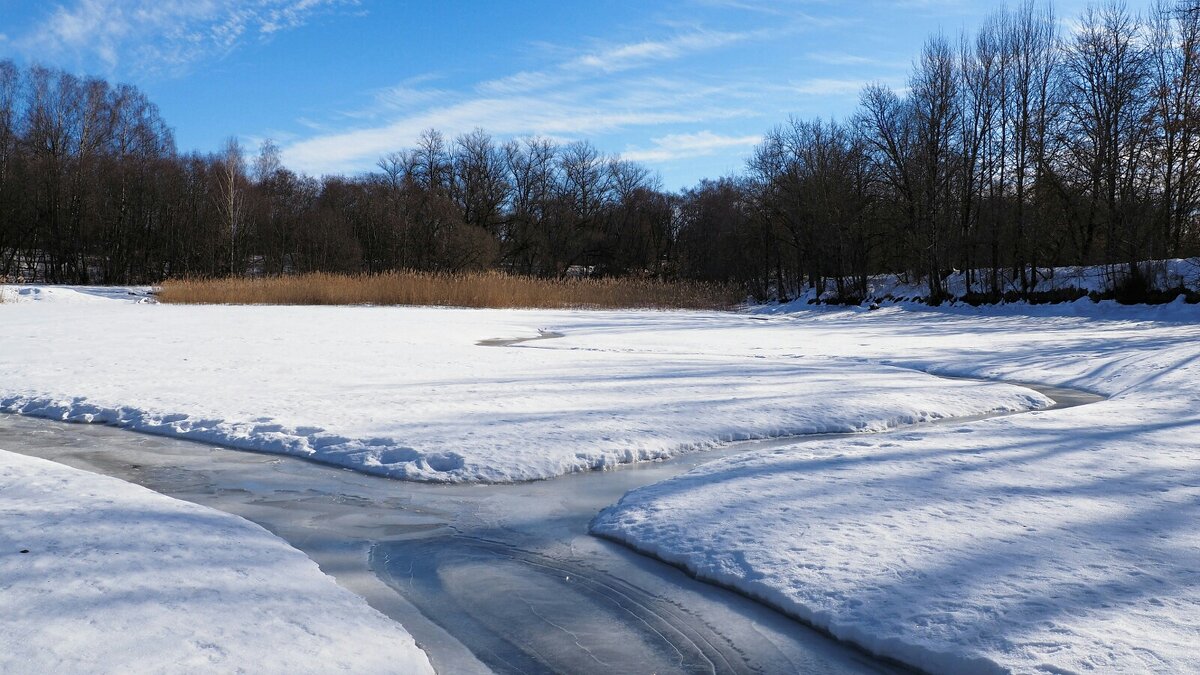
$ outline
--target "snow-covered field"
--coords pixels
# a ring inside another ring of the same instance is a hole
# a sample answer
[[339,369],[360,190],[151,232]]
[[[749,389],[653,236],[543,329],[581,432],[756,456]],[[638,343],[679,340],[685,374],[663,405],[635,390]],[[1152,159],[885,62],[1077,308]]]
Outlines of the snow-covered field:
[[[565,473],[663,457],[729,440],[836,431],[874,431],[923,420],[1043,406],[1049,401],[1030,390],[1003,384],[944,381],[915,371],[879,365],[849,366],[833,360],[755,358],[746,341],[763,323],[747,315],[649,312],[617,313],[464,310],[431,308],[174,306],[138,303],[140,296],[54,288],[20,297],[43,301],[8,303],[0,311],[0,410],[73,421],[104,422],[147,432],[179,436],[246,449],[291,454],[398,478],[441,481],[506,481],[551,478]],[[642,348],[658,326],[724,327],[723,340],[687,350]],[[514,348],[478,346],[483,339],[536,336],[546,326],[567,336]],[[591,349],[615,331],[618,345],[610,349]]]
[[[539,478],[703,448],[721,440],[829,431],[878,431],[915,421],[1045,406],[1046,398],[1020,386],[938,378],[926,372],[1087,388],[1111,398],[1086,406],[752,451],[634,493],[596,518],[594,530],[757,597],[872,650],[936,672],[1200,671],[1200,331],[1200,307],[1178,304],[1140,309],[1086,301],[1059,306],[931,309],[829,310],[794,306],[741,314],[665,312],[564,312],[345,307],[176,307],[143,303],[138,292],[21,288],[28,293],[0,306],[0,409],[77,421],[99,421],[253,449],[294,454],[376,473],[419,480],[496,481]],[[534,336],[542,329],[564,336],[506,348],[477,346],[481,339]]]
[[[892,308],[871,312],[803,312],[778,316],[754,334],[753,347],[766,358],[837,358],[883,362],[949,374],[1043,382],[1092,390],[1112,397],[1087,406],[872,437],[826,441],[746,454],[701,466],[687,475],[633,492],[593,521],[593,531],[685,567],[701,577],[739,589],[846,639],[919,667],[938,672],[1200,672],[1200,324],[1196,306],[1125,308],[1087,302],[1057,307],[935,311]],[[649,349],[691,349],[722,340],[725,329],[690,329],[658,330]],[[1069,316],[1076,312],[1104,315],[1106,319]]]
[[0,450],[0,645],[0,672],[144,673],[221,672],[286,673],[410,673],[433,672],[425,656],[405,630],[326,577],[311,560],[261,528],[234,516],[166,497],[129,483]]

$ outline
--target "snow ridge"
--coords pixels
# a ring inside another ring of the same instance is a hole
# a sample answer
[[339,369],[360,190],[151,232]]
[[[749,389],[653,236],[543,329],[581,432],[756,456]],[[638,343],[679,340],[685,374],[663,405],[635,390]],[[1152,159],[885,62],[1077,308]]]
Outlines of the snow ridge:
[[558,460],[551,470],[520,465],[498,466],[467,458],[461,453],[418,450],[390,438],[353,438],[331,433],[320,427],[290,427],[265,419],[248,423],[151,412],[128,406],[111,408],[93,404],[85,397],[58,399],[23,396],[0,397],[0,412],[68,422],[105,424],[143,433],[173,437],[250,451],[289,455],[390,478],[434,482],[505,482],[543,479],[557,475],[609,468],[621,464],[668,459],[682,454],[710,449],[724,443],[829,434],[878,433],[902,427],[943,421],[963,416],[1013,413],[1045,407],[1053,402],[1039,393],[1015,387],[991,407],[966,407],[948,413],[938,409],[891,412],[884,408],[867,414],[858,409],[840,417],[836,416],[778,422],[764,428],[719,424],[717,431],[701,432],[706,439],[687,441],[682,437],[645,440],[602,438],[595,440],[598,450],[581,450]]
[[243,450],[295,456],[389,477],[435,480],[439,474],[463,469],[463,457],[455,453],[421,453],[386,438],[355,439],[330,433],[319,427],[289,427],[266,419],[250,423],[191,417],[186,414],[160,414],[126,406],[111,408],[90,403],[85,396],[65,400],[20,396],[0,397],[0,412],[25,415],[67,422],[104,424],[140,432],[215,444]]

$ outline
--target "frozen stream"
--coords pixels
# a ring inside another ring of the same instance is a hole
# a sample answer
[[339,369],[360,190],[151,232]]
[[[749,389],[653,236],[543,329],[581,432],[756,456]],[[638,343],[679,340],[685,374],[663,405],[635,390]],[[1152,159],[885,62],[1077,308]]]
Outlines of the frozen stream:
[[[167,495],[221,509],[259,523],[309,555],[326,571],[381,611],[405,624],[441,673],[463,673],[493,670],[505,672],[789,672],[832,673],[891,672],[889,667],[737,594],[693,580],[681,571],[587,534],[589,519],[631,489],[679,474],[701,463],[755,446],[747,442],[666,461],[515,485],[436,485],[394,481],[281,456],[251,453],[102,427],[0,415],[0,448],[124,479]],[[1092,402],[1100,397],[1068,390],[1036,386],[1063,407]],[[803,439],[785,439],[770,444],[793,444]]]

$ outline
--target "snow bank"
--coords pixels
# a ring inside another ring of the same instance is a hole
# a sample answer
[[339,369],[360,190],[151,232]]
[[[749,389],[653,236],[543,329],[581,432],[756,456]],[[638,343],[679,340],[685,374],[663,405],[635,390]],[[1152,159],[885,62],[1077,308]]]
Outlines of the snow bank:
[[[426,308],[179,306],[108,302],[14,302],[0,307],[0,410],[71,421],[98,422],[252,450],[289,454],[392,477],[433,481],[508,481],[538,479],[630,462],[662,458],[732,440],[840,431],[874,431],[946,417],[1041,407],[1049,400],[1027,389],[1003,384],[946,381],[908,370],[877,364],[851,365],[831,359],[763,359],[741,347],[762,322],[741,315],[649,312],[528,312]],[[732,328],[725,341],[689,351],[644,349],[639,346],[658,326],[711,324]],[[488,338],[532,336],[547,326],[568,336],[509,348],[477,345]],[[618,336],[616,347],[594,348],[612,334]],[[40,297],[70,296],[49,288]]]
[[[1027,268],[1030,295],[1061,296],[1076,293],[1084,295],[1083,302],[1092,303],[1085,294],[1110,294],[1128,278],[1128,265],[1040,267],[1035,272]],[[1151,288],[1161,291],[1184,289],[1200,293],[1200,258],[1145,261],[1138,266]],[[881,274],[868,277],[866,305],[874,302],[885,304],[923,301],[930,293],[925,282],[892,274]],[[951,298],[960,299],[971,293],[984,294],[991,291],[991,269],[976,269],[971,274],[972,283],[968,285],[968,273],[955,269],[945,277],[946,292]],[[835,303],[839,301],[833,282],[828,282],[828,288],[819,293],[811,287],[784,307],[794,310],[817,301]],[[1000,294],[1021,294],[1023,290],[1019,277],[1014,276],[1011,269],[999,270],[997,278]]]
[[152,287],[77,286],[4,285],[0,285],[0,296],[4,301],[16,303],[43,302],[69,304],[89,304],[115,300],[128,302],[143,303],[153,302]]
[[[1125,320],[964,310],[813,311],[769,318],[747,346],[766,358],[786,358],[801,343],[807,355],[886,363],[953,374],[1043,382],[1086,389],[1112,396],[1099,404],[886,435],[802,444],[713,462],[672,480],[633,492],[595,518],[592,531],[684,567],[702,578],[729,585],[868,649],[934,672],[1200,672],[1200,432],[1200,327],[1194,305],[1122,311]],[[658,330],[645,348],[686,350],[722,340],[728,328]],[[1189,323],[1142,320],[1149,317],[1185,320]]]
[[382,672],[409,673],[432,672],[429,662],[406,631],[327,578],[311,560],[259,527],[237,517],[167,497],[128,483],[0,450],[0,617],[0,672],[240,672],[273,673]]

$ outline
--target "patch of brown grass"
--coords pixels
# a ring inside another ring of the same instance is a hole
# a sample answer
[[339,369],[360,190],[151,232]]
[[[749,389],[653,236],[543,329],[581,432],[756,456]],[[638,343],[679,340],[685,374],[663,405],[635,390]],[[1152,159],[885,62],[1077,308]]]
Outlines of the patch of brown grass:
[[350,305],[423,305],[486,308],[577,308],[600,309],[635,308],[677,309],[729,309],[745,296],[732,287],[686,282],[667,282],[644,279],[567,279],[555,280],[516,276],[495,272],[444,274],[413,272],[390,272],[371,275],[344,275],[320,273],[277,277],[168,280],[162,284],[158,298],[161,302],[187,304]]

